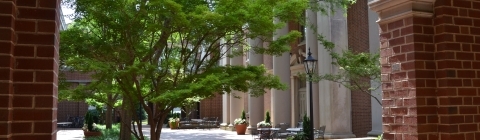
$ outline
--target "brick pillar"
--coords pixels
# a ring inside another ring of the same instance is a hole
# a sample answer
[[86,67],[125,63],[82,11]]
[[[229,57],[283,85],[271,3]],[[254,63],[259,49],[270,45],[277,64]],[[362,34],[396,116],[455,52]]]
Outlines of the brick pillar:
[[379,14],[379,23],[381,30],[381,55],[383,94],[383,130],[385,139],[420,139],[424,140],[475,139],[480,139],[480,96],[479,92],[480,82],[480,1],[476,0],[378,0],[370,3],[370,7]]
[[[348,10],[347,27],[348,25],[348,45],[352,51],[357,52],[369,52],[369,34],[368,27],[369,29],[368,18],[368,9],[367,0],[357,0],[355,4],[351,6]],[[363,93],[359,90],[352,90],[351,94],[352,122],[352,130],[353,134],[357,137],[366,137],[368,132],[372,130],[371,99],[369,95]],[[366,83],[370,82],[370,79],[361,79]]]
[[383,97],[382,101],[383,111],[383,133],[385,139],[405,140],[418,139],[436,139],[437,134],[436,131],[438,121],[436,109],[436,93],[435,64],[434,57],[435,53],[433,20],[432,22],[433,0],[427,3],[425,0],[421,2],[414,0],[378,0],[370,3],[370,8],[379,14],[379,18],[378,22],[380,29],[380,47]]
[[52,139],[56,139],[57,82],[58,64],[58,46],[59,38],[58,33],[59,19],[59,15],[56,10],[59,6],[60,0],[21,0],[19,1],[0,1],[0,139],[10,140],[11,139],[36,139],[41,140]]
[[13,77],[13,66],[14,58],[13,54],[14,38],[14,25],[16,16],[15,5],[13,2],[7,1],[0,1],[0,140],[5,140],[11,138],[12,116],[12,109]]
[[439,138],[443,140],[448,139],[480,139],[480,133],[479,129],[480,119],[480,97],[478,91],[480,87],[480,1],[476,0],[437,0],[435,3],[435,17],[434,21],[435,29],[435,36],[437,69],[436,73],[438,85],[437,91],[438,109],[438,126]]

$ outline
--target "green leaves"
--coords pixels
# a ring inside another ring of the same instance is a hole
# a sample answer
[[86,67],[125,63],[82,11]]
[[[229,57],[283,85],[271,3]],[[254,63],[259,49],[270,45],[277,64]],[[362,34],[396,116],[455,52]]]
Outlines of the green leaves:
[[334,51],[335,44],[327,40],[321,35],[317,35],[317,40],[319,40],[324,47],[329,53],[333,60],[332,65],[336,66],[340,69],[337,73],[333,73],[321,75],[314,75],[311,80],[313,81],[326,80],[338,83],[352,90],[356,90],[360,91],[365,94],[367,94],[376,99],[379,104],[381,104],[380,100],[377,97],[373,96],[371,92],[381,87],[378,86],[373,86],[370,84],[370,80],[380,83],[380,78],[381,74],[379,62],[379,54],[372,54],[368,52],[354,52],[351,50],[345,50],[340,53]]
[[[77,71],[90,72],[95,81],[89,85],[65,92],[69,92],[80,96],[74,98],[93,98],[99,102],[108,102],[113,105],[111,95],[117,95],[126,99],[132,99],[132,103],[140,103],[153,119],[158,119],[174,107],[184,106],[202,99],[234,90],[248,92],[254,96],[259,96],[265,93],[264,89],[274,88],[283,90],[287,87],[280,82],[279,78],[266,72],[264,66],[218,66],[218,62],[225,57],[242,56],[246,52],[242,49],[227,55],[234,48],[247,48],[247,39],[259,37],[270,46],[251,48],[259,53],[274,55],[280,55],[290,50],[289,44],[297,40],[301,36],[299,32],[293,31],[272,41],[273,34],[276,30],[284,27],[285,23],[292,21],[298,21],[305,9],[311,5],[307,0],[167,0],[66,0],[75,10],[75,22],[65,31],[61,32],[61,46],[60,50],[62,67],[69,68]],[[146,101],[154,102],[157,108],[155,113],[149,110]],[[153,134],[159,134],[152,131],[152,138],[157,138]],[[275,18],[279,22],[272,22]]]

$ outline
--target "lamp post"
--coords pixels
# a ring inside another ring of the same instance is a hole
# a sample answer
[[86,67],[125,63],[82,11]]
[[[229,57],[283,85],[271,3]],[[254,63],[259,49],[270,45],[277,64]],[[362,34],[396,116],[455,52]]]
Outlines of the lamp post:
[[304,64],[305,70],[309,77],[308,79],[309,81],[309,95],[310,97],[309,102],[310,106],[309,111],[310,112],[309,116],[310,122],[309,120],[310,129],[312,129],[308,131],[310,131],[309,140],[314,140],[313,115],[313,105],[312,86],[312,74],[314,74],[316,69],[316,64],[317,60],[311,56],[310,47],[308,50],[308,55],[306,59],[304,60]]

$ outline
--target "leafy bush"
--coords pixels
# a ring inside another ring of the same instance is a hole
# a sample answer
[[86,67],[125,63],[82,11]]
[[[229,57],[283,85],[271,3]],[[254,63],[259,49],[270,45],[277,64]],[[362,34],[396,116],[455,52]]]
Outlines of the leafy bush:
[[99,124],[100,122],[100,118],[101,112],[100,112],[95,109],[93,110],[88,110],[87,113],[89,113],[92,117],[94,123]]
[[376,139],[377,140],[383,140],[383,134],[379,135]]
[[[97,126],[101,129],[102,135],[97,137],[92,137],[85,139],[88,140],[118,140],[120,136],[120,124],[114,124],[111,129],[105,129],[105,125],[99,125]],[[136,139],[132,134],[131,136],[131,140]],[[147,140],[149,139],[147,138],[146,138]]]
[[305,114],[303,118],[303,127],[302,129],[304,134],[307,139],[308,139],[308,138],[311,134],[312,132],[311,131],[313,127],[311,126],[310,125],[310,120],[311,122],[310,118],[308,118],[306,114]]
[[309,131],[312,127],[310,125],[310,121],[311,121],[306,115],[306,113],[303,118],[302,132],[301,132],[296,135],[291,136],[286,139],[289,140],[306,140],[310,139],[308,137],[311,132]]
[[92,112],[87,112],[85,118],[85,124],[83,130],[89,131],[92,132],[97,132],[101,130],[96,126],[96,124],[94,122],[94,120],[95,114],[91,113]]

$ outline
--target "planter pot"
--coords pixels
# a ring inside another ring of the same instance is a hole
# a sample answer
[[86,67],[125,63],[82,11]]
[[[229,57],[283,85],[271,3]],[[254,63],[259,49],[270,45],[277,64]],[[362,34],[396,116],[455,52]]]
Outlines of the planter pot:
[[170,122],[169,125],[171,129],[177,129],[178,126],[177,122]]
[[246,130],[247,128],[247,124],[237,124],[235,127],[237,134],[238,135],[245,135]]
[[85,138],[93,137],[97,137],[102,135],[102,133],[100,132],[96,132],[84,131],[84,134]]

